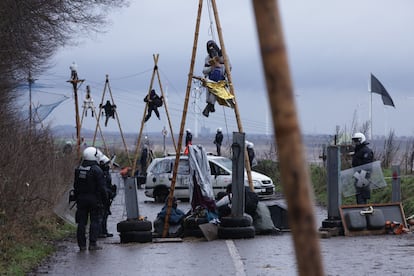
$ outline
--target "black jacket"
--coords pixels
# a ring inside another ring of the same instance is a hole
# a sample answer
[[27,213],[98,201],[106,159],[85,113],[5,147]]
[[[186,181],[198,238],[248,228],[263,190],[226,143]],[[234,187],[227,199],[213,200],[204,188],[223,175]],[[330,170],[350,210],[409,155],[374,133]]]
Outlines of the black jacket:
[[352,158],[352,167],[360,166],[365,164],[373,162],[373,152],[367,145],[370,143],[365,142],[361,144],[356,146],[355,148],[355,152]]
[[214,144],[216,144],[221,145],[223,140],[223,136],[222,132],[217,132],[215,137]]
[[75,195],[78,201],[83,199],[81,198],[96,198],[97,202],[102,204],[108,202],[107,194],[105,188],[105,179],[104,174],[102,170],[96,161],[83,161],[79,167],[75,169],[74,188]]

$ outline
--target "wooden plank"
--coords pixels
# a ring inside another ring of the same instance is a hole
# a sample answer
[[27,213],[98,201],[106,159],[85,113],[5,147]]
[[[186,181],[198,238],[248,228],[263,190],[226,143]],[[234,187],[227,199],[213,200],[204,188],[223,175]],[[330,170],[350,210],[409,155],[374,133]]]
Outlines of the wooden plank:
[[175,242],[181,242],[183,241],[182,238],[153,238],[152,241],[154,243],[158,243]]

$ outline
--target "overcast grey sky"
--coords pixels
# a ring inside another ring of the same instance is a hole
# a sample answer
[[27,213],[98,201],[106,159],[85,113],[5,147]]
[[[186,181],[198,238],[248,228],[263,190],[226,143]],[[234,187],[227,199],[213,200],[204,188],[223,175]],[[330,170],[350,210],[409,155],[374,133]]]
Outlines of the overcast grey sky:
[[[414,18],[414,1],[406,0],[387,1],[383,0],[336,0],[292,1],[284,0],[279,3],[298,113],[303,134],[333,134],[337,125],[343,128],[350,128],[354,117],[361,124],[369,119],[371,95],[368,91],[369,74],[373,73],[383,84],[394,101],[396,108],[383,105],[380,94],[372,94],[373,135],[384,135],[392,128],[398,136],[414,134],[414,126],[411,120],[414,110],[413,84]],[[38,84],[46,84],[49,88],[33,89],[34,103],[49,103],[59,96],[42,93],[47,91],[72,97],[71,85],[66,82],[70,77],[69,65],[74,61],[78,64],[79,78],[87,80],[80,88],[80,102],[85,95],[86,85],[90,85],[95,103],[100,103],[107,73],[108,75],[123,132],[139,132],[144,106],[143,98],[149,89],[153,65],[153,54],[159,54],[159,68],[162,86],[168,97],[169,110],[175,132],[179,131],[194,38],[198,1],[183,1],[141,0],[132,2],[129,8],[114,12],[110,17],[112,24],[107,27],[108,32],[91,37],[81,37],[79,46],[64,48],[55,56],[53,68],[42,76],[36,76]],[[232,76],[244,131],[248,133],[272,133],[268,100],[263,74],[252,4],[246,0],[216,0],[225,44],[232,66]],[[200,114],[205,105],[205,94],[193,89],[185,128],[208,127],[213,131],[220,126],[228,133],[238,131],[233,110],[216,106],[217,111],[206,118]],[[208,0],[204,2],[194,75],[201,75],[208,39],[219,39],[214,25],[213,33],[209,30],[210,21]],[[46,121],[53,125],[68,124],[75,125],[73,98],[57,107]],[[146,124],[144,131],[161,131],[166,124],[165,110],[161,109],[162,121],[153,116]],[[96,122],[89,116],[84,119],[84,128],[95,129]],[[106,130],[119,130],[116,121],[110,121]],[[153,87],[159,92],[159,86],[156,80]],[[105,102],[109,95],[107,90]]]

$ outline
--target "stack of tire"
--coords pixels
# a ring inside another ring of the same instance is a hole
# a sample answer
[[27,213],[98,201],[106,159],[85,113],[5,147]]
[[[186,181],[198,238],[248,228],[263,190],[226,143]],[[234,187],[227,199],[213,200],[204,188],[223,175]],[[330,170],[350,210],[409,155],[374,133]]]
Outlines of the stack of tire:
[[136,242],[141,243],[152,242],[152,222],[147,220],[133,219],[130,219],[119,222],[117,225],[117,230],[120,234],[120,243],[132,243]]
[[183,228],[184,228],[183,232],[183,236],[186,237],[190,236],[197,237],[204,237],[203,233],[199,227],[199,225],[206,223],[208,223],[208,219],[205,217],[193,216],[189,216],[184,219],[183,224]]
[[218,230],[217,234],[218,238],[223,239],[240,239],[255,238],[255,229],[253,225],[253,220],[251,216],[247,214],[242,215],[244,216],[232,216],[224,217],[220,218],[220,225],[218,226]]

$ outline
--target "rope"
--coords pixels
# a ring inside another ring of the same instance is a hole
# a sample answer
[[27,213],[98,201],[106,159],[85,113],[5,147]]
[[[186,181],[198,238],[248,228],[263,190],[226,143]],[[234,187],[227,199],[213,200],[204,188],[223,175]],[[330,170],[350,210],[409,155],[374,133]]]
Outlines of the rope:
[[208,34],[211,35],[212,38],[215,42],[216,40],[214,30],[214,23],[212,9],[212,5],[211,0],[208,0],[207,2],[208,8],[209,20],[210,24],[209,25]]

